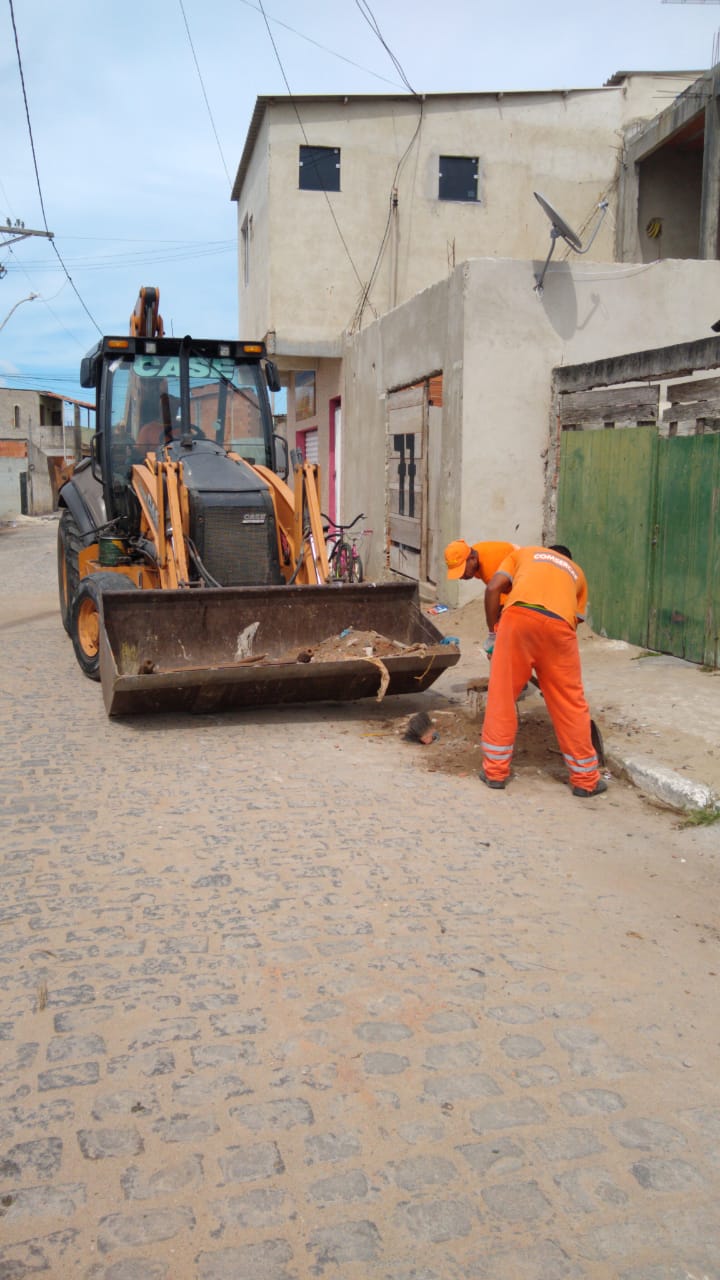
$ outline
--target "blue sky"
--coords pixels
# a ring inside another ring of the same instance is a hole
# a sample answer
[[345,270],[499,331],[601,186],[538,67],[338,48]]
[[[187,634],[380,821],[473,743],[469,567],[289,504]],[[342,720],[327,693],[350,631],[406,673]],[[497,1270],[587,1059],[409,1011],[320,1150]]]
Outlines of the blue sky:
[[[44,229],[44,214],[77,295],[47,240],[28,239],[0,252],[7,273],[0,281],[0,385],[36,386],[84,397],[77,380],[80,359],[102,332],[124,333],[141,284],[159,285],[166,330],[206,337],[237,334],[237,227],[230,192],[257,94],[287,93],[258,0],[146,0],[145,4],[115,6],[94,0],[7,0],[0,10],[0,223],[21,219],[29,228]],[[702,70],[711,64],[715,33],[720,27],[720,4],[617,0],[591,5],[550,0],[511,0],[492,4],[477,0],[374,0],[371,12],[416,92],[598,87],[617,70]],[[379,93],[403,91],[397,71],[354,0],[262,0],[292,93]],[[43,203],[36,178],[13,30],[14,14]],[[32,292],[41,295],[33,301],[12,307]]]

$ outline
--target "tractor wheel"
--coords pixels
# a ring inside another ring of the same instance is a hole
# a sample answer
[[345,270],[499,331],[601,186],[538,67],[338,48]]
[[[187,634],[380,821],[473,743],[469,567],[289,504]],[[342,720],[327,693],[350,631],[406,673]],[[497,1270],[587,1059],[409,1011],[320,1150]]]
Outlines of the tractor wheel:
[[94,573],[81,580],[71,606],[71,636],[76,657],[84,674],[93,680],[99,681],[99,649],[101,602],[103,594],[136,589],[135,584],[123,574],[105,573]]
[[71,635],[71,612],[72,602],[80,582],[78,557],[82,542],[76,522],[69,510],[64,510],[60,518],[57,543],[57,557],[59,600],[62,624],[67,633]]

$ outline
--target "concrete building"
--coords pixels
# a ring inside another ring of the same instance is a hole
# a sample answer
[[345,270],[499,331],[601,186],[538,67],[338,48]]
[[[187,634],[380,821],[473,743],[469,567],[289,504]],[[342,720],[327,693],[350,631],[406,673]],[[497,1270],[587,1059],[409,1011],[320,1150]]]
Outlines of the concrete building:
[[647,122],[638,121],[625,128],[618,194],[617,259],[623,261],[648,261],[671,258],[716,259],[719,255],[720,199],[720,67],[715,67],[697,78],[681,95],[671,98],[660,112]]
[[57,491],[62,479],[63,467],[79,459],[87,449],[94,427],[94,405],[47,391],[0,387],[0,520],[9,520],[20,514],[38,515],[51,512],[57,506]]
[[[232,193],[238,206],[240,330],[243,336],[265,337],[287,383],[287,437],[322,465],[324,510],[347,521],[362,509],[374,531],[371,570],[415,577],[430,590],[441,588],[443,543],[456,535],[540,539],[546,517],[544,494],[552,368],[572,360],[590,360],[704,336],[719,276],[717,268],[674,259],[716,258],[720,183],[716,77],[696,72],[620,72],[598,89],[508,93],[258,99]],[[579,260],[560,239],[540,294],[534,288],[551,244],[550,224],[532,193],[540,191],[573,229],[588,255]],[[609,209],[589,249],[601,200]]]
[[[239,310],[241,333],[271,337],[276,356],[338,356],[342,332],[353,332],[449,274],[458,262],[477,257],[526,258],[544,254],[547,228],[532,191],[542,191],[581,236],[592,223],[599,200],[607,197],[615,214],[623,139],[628,128],[639,129],[694,82],[698,73],[631,73],[621,73],[600,89],[529,92],[338,97],[258,98],[231,197],[237,202],[240,253]],[[615,217],[609,216],[592,249],[597,261],[624,260],[614,236]]]
[[417,580],[427,593],[453,604],[477,595],[477,584],[447,583],[442,548],[455,537],[501,539],[533,544],[554,531],[559,441],[553,395],[553,369],[708,337],[720,360],[720,342],[710,332],[720,294],[720,262],[672,261],[636,266],[569,261],[548,275],[542,297],[534,289],[534,261],[483,259],[463,263],[448,277],[346,340],[344,364],[344,409],[346,422],[362,426],[346,432],[343,464],[346,477],[352,477],[352,501],[373,530],[371,572],[378,576],[389,570]]

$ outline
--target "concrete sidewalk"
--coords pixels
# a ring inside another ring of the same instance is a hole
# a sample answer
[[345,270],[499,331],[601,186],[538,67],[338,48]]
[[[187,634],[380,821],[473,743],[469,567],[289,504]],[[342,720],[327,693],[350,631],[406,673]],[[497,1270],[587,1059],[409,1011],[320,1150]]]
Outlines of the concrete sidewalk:
[[[608,766],[613,773],[626,775],[647,797],[677,809],[707,810],[720,806],[720,671],[709,671],[669,655],[653,654],[625,642],[602,638],[582,624],[579,634],[586,697],[604,740]],[[460,663],[437,682],[436,690],[457,697],[469,680],[488,673],[488,664],[482,647],[487,633],[482,596],[461,608],[430,617],[444,634],[459,637],[462,655]]]
[[708,809],[720,806],[720,671],[713,672],[669,655],[653,654],[623,642],[604,639],[583,628],[580,641],[586,695],[603,734],[609,766],[625,775],[646,794],[677,809]]

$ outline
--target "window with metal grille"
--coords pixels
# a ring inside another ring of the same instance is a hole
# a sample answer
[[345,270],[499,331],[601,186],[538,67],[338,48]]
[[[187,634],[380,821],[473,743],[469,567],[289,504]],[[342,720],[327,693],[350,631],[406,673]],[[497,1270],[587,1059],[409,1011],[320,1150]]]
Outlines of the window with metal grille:
[[447,156],[439,156],[439,174],[438,199],[445,200],[474,202],[478,200],[478,178],[479,162],[477,157]]
[[299,147],[299,188],[305,190],[340,191],[340,148],[305,146]]

